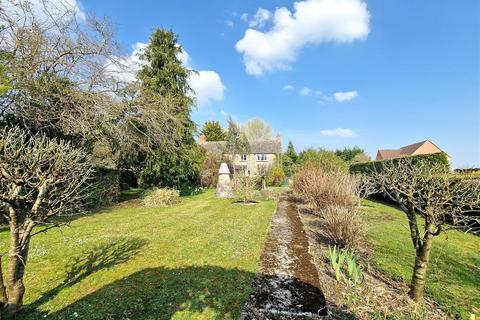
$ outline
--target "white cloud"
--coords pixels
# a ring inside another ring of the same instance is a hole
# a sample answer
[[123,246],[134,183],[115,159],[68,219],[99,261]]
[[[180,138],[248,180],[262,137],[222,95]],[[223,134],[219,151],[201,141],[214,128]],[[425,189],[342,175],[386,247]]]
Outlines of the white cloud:
[[[250,28],[245,33],[244,37],[236,43],[235,47],[238,52],[242,54],[247,73],[260,77],[264,72],[289,69],[291,64],[295,61],[300,51],[306,46],[329,42],[344,43],[349,43],[355,40],[366,38],[369,32],[370,13],[368,12],[366,3],[361,0],[305,0],[294,3],[294,13],[284,7],[277,8],[273,14],[273,25],[269,30],[264,32]],[[250,27],[261,27],[258,23]]]
[[[82,9],[78,1],[76,0],[52,0],[48,1],[38,0],[29,0],[28,2],[31,6],[32,12],[39,21],[43,23],[47,21],[52,22],[52,20],[63,19],[69,19],[73,16],[67,13],[73,12],[74,16],[81,21],[86,21],[86,13]],[[25,18],[24,12],[17,7],[11,5],[10,1],[2,2],[2,8],[10,15],[21,15]],[[23,3],[27,3],[26,1],[22,1]]]
[[229,116],[227,115],[229,115],[226,111],[222,110],[220,112],[222,116],[227,117]]
[[345,102],[350,101],[359,96],[357,91],[349,91],[347,92],[335,92],[333,95],[335,100],[339,102]]
[[234,24],[232,20],[226,20],[226,23],[228,27],[233,28],[234,26]]
[[292,85],[286,84],[288,85],[285,85],[282,89],[282,90],[287,91],[291,91],[295,89]]
[[263,28],[267,22],[271,20],[273,16],[271,12],[265,9],[261,8],[259,8],[254,16],[252,20],[249,24],[249,27],[254,27]]
[[110,61],[106,63],[105,70],[106,75],[111,77],[115,79],[120,82],[126,83],[130,82],[134,82],[136,79],[136,72],[142,67],[142,62],[139,57],[139,56],[147,45],[144,43],[138,42],[132,46],[133,50],[131,55],[122,57],[118,57],[114,56]]
[[313,92],[312,91],[311,89],[307,87],[303,87],[300,91],[300,95],[305,96],[311,95],[309,94]]
[[243,13],[242,15],[241,13],[240,19],[243,21],[247,22],[248,20],[248,13]]
[[[218,101],[223,100],[226,87],[222,82],[219,74],[214,71],[208,70],[200,70],[190,76],[189,83],[194,91],[198,106],[206,105],[214,101]],[[106,74],[120,82],[127,83],[132,82],[137,80],[136,73],[141,67],[143,62],[138,57],[147,45],[147,44],[138,42],[133,47],[131,55],[123,57],[115,57],[105,65],[105,70]],[[189,54],[184,50],[178,56],[179,59],[186,68],[191,68],[189,64],[190,60]]]
[[219,101],[223,100],[224,96],[224,91],[226,88],[222,82],[220,76],[214,71],[198,71],[198,73],[195,73],[190,76],[189,82],[195,93],[196,98],[198,106],[207,105],[213,101]]
[[342,137],[350,138],[355,137],[356,137],[356,133],[350,129],[336,128],[338,129],[330,130],[323,130],[320,132],[322,136]]

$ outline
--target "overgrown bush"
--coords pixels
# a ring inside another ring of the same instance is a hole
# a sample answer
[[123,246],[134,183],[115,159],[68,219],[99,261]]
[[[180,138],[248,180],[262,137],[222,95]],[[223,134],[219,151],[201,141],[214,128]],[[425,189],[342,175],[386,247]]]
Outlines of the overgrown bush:
[[180,202],[180,193],[178,190],[166,188],[154,188],[156,189],[149,190],[143,200],[143,205],[146,207],[163,207],[172,205],[176,204]]
[[354,250],[363,242],[366,234],[366,230],[364,222],[358,209],[358,207],[354,207],[334,205],[330,205],[320,210],[325,227],[325,234],[331,241],[339,246],[339,247]]
[[283,185],[285,178],[285,174],[283,168],[280,166],[274,166],[269,172],[267,176],[267,185],[270,186],[274,186],[279,187]]
[[326,206],[334,205],[351,207],[359,205],[359,199],[356,194],[358,183],[358,178],[347,173],[339,171],[326,171],[311,163],[300,168],[294,179],[292,187],[295,194],[313,205],[318,209],[320,209]]
[[372,192],[368,180],[364,179],[360,176],[354,175],[341,171],[326,171],[311,163],[300,168],[299,172],[295,176],[292,188],[295,194],[303,199],[313,206],[314,212],[322,218],[325,228],[325,235],[333,242],[340,247],[348,248],[355,251],[363,241],[365,234],[365,226],[359,211],[361,197],[365,197]]
[[255,201],[255,194],[259,187],[259,183],[258,178],[239,174],[235,174],[233,181],[233,189],[235,196],[238,200],[238,201],[246,203]]

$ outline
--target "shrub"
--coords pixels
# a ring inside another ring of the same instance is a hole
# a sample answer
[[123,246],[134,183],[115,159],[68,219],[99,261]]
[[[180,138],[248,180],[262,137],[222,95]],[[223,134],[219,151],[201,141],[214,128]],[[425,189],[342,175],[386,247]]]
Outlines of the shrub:
[[313,164],[325,171],[337,171],[348,172],[348,164],[340,158],[333,152],[325,150],[319,149],[321,150],[311,149],[313,148],[302,151],[299,155],[298,160],[299,165]]
[[120,183],[120,174],[118,171],[100,168],[97,168],[94,176],[92,185],[90,186],[86,200],[86,204],[89,209],[97,208],[117,202],[121,192]]
[[205,150],[196,144],[187,145],[180,149],[175,153],[166,153],[158,151],[154,154],[147,155],[144,168],[141,172],[138,180],[140,187],[145,188],[156,186],[174,188],[186,193],[185,191],[191,190],[198,186],[200,182],[200,170],[205,158]]
[[358,173],[369,174],[376,171],[381,171],[384,166],[389,163],[397,164],[400,160],[406,158],[411,159],[414,163],[421,162],[425,162],[431,165],[439,165],[443,167],[447,170],[450,170],[450,164],[447,154],[443,153],[439,153],[424,155],[420,155],[404,157],[386,160],[377,161],[373,161],[354,163],[350,165],[350,172]]
[[285,178],[285,174],[283,168],[280,166],[274,166],[269,172],[267,178],[267,185],[270,186],[275,186],[279,187],[283,185]]
[[255,193],[258,189],[259,182],[257,178],[239,174],[235,174],[233,181],[233,189],[236,197],[239,201],[244,202],[254,202]]
[[334,243],[340,247],[350,249],[354,252],[364,240],[366,232],[365,229],[365,224],[357,207],[351,207],[335,205],[331,205],[321,209],[321,214],[325,227],[325,235]]
[[218,173],[221,163],[226,162],[231,172],[233,172],[233,167],[231,163],[231,160],[216,154],[208,153],[202,165],[200,172],[200,183],[202,187],[210,188],[214,188],[217,186],[218,178]]
[[163,207],[172,205],[180,202],[180,193],[178,190],[166,188],[155,188],[155,189],[148,191],[146,195],[143,200],[143,205],[146,207]]
[[262,190],[261,189],[261,194],[265,199],[277,201],[280,197],[283,191],[281,190],[283,189],[269,187]]
[[347,173],[339,171],[332,171],[328,172],[318,167],[314,164],[307,164],[301,168],[294,178],[292,187],[295,194],[299,196],[319,209],[325,206],[335,205],[351,207],[359,205],[359,200],[356,195],[358,183],[358,178]]

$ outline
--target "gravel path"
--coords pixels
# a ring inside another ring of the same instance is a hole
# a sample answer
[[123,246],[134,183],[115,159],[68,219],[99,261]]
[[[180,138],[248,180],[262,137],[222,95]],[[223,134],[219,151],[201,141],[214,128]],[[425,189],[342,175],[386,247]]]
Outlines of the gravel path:
[[259,274],[253,282],[253,292],[246,303],[242,315],[242,320],[287,319],[319,319],[326,314],[325,299],[318,285],[319,281],[317,271],[312,262],[312,258],[308,251],[308,241],[295,203],[289,200],[288,195],[284,194],[279,201],[278,207],[272,221],[269,237],[261,257]]

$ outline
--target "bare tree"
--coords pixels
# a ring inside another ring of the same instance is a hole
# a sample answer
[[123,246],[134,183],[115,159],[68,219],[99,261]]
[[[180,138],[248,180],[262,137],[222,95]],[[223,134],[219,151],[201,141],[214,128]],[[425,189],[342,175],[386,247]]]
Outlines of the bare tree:
[[[480,218],[467,214],[474,209],[480,207],[480,181],[470,178],[455,178],[441,166],[421,162],[415,163],[412,159],[404,158],[395,163],[386,163],[381,170],[374,172],[373,176],[381,190],[404,211],[408,219],[411,238],[415,252],[415,263],[413,269],[413,275],[411,283],[410,296],[416,301],[423,301],[425,282],[434,237],[439,235],[443,231],[453,228],[467,228],[480,222]],[[424,223],[420,224],[416,217],[421,217]]]
[[[68,142],[48,139],[45,135],[30,135],[19,128],[0,130],[0,213],[8,220],[10,240],[6,275],[2,271],[0,262],[0,302],[9,313],[16,313],[21,309],[25,288],[23,280],[28,258],[29,246],[31,237],[59,225],[51,218],[78,211],[84,199],[87,182],[91,175],[92,171],[85,153],[75,148]],[[2,253],[1,258],[6,254]]]
[[21,126],[33,132],[44,132],[50,135],[89,144],[100,139],[109,139],[113,153],[134,147],[147,152],[160,146],[173,148],[172,137],[176,129],[186,125],[186,121],[176,115],[177,106],[183,102],[175,98],[142,91],[140,82],[134,77],[139,65],[128,65],[128,60],[118,55],[119,46],[116,42],[111,22],[107,19],[99,19],[93,15],[80,14],[78,8],[72,7],[71,2],[63,0],[58,1],[46,0],[35,1],[17,0],[2,0],[0,11],[0,65],[4,66],[6,75],[11,81],[9,90],[0,97],[0,122]]
[[273,141],[273,131],[270,125],[260,119],[252,119],[242,126],[242,130],[245,134],[247,138],[250,143],[258,141]]

